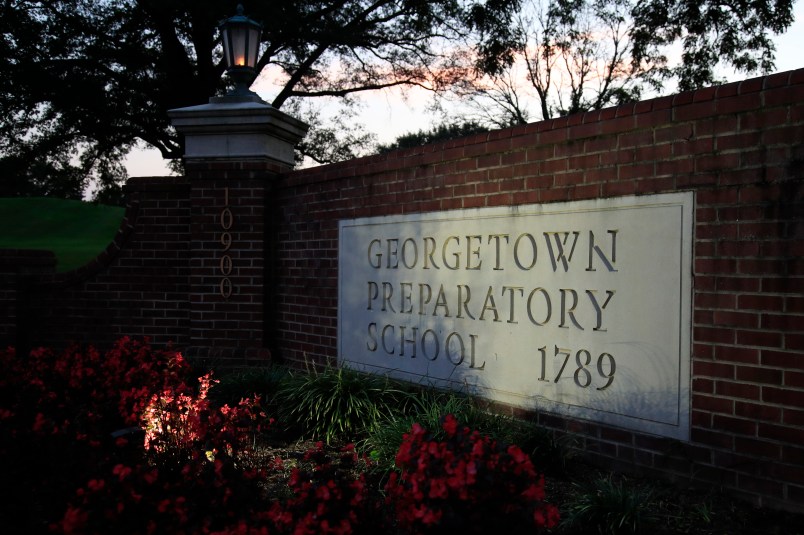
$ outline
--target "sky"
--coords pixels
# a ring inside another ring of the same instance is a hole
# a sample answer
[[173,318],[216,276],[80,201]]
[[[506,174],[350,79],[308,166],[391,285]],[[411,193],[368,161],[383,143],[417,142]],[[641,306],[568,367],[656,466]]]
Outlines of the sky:
[[[376,134],[380,143],[391,141],[401,134],[429,128],[434,116],[425,109],[430,97],[423,91],[409,91],[407,99],[403,99],[399,91],[390,90],[365,94],[361,97],[365,105],[361,111],[358,120],[365,124],[368,130]],[[786,33],[775,38],[776,48],[776,71],[780,72],[804,68],[804,59],[800,56],[804,50],[804,1],[797,1],[794,7],[794,22]],[[170,174],[159,152],[155,149],[136,149],[128,155],[125,164],[130,176],[160,176]],[[270,102],[276,90],[263,75],[252,88],[256,92],[264,99]],[[729,77],[729,81],[737,81],[745,76],[738,75]]]

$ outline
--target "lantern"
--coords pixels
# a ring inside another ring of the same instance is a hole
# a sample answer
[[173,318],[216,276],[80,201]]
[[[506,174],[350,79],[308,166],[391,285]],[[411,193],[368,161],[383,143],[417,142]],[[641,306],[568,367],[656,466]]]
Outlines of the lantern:
[[219,26],[223,45],[224,57],[229,77],[235,82],[235,89],[228,94],[236,96],[244,96],[255,95],[248,89],[256,77],[257,73],[256,69],[259,52],[259,47],[262,25],[243,15],[244,9],[242,4],[237,6],[237,14],[223,21]]

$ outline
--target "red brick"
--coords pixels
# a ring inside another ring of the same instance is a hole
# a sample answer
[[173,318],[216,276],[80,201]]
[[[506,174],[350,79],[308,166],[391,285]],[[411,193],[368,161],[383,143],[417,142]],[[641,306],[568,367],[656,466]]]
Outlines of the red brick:
[[694,340],[700,342],[723,343],[730,344],[734,343],[735,337],[735,330],[710,327],[695,326],[694,329]]
[[762,291],[770,293],[804,293],[804,277],[786,277],[782,278],[762,278]]
[[[804,297],[790,296],[785,297],[785,303],[784,310],[789,313],[800,314],[804,314]],[[781,310],[781,306],[779,309]]]
[[735,294],[709,293],[700,292],[695,294],[694,299],[694,303],[696,307],[708,308],[729,309],[734,309],[738,298]]
[[[697,120],[714,115],[716,112],[716,106],[714,102],[710,101],[682,106],[678,106],[679,100],[673,103],[677,106],[674,110],[674,121],[680,122]],[[682,97],[679,94],[677,98]]]
[[706,378],[693,378],[692,383],[692,391],[696,393],[705,394],[714,394],[714,380]]
[[763,386],[762,389],[762,401],[764,402],[789,406],[794,407],[799,407],[804,406],[804,390],[794,390],[782,388]]
[[781,453],[781,449],[779,445],[774,443],[770,443],[766,441],[742,437],[735,437],[735,444],[734,451],[741,454],[764,457],[774,459],[778,459]]
[[788,387],[804,389],[804,372],[784,371],[784,380],[783,382],[784,386]]
[[735,379],[735,369],[734,365],[726,363],[695,361],[697,362],[693,362],[693,375],[728,379]]
[[756,385],[741,383],[737,383],[725,381],[717,381],[716,386],[716,394],[728,397],[740,398],[752,400],[760,400],[760,387]]
[[781,421],[784,424],[793,426],[804,427],[804,410],[798,410],[790,408],[783,408],[783,418],[767,418],[769,420],[777,422]]
[[739,381],[776,385],[781,385],[782,381],[782,374],[781,370],[761,367],[737,366],[736,371],[736,379]]
[[788,350],[793,350],[804,351],[804,334],[797,334],[785,333],[784,338],[784,348]]
[[695,161],[696,171],[700,172],[719,171],[732,170],[740,167],[741,161],[741,153],[725,153],[727,154],[707,155],[697,157]]
[[804,316],[791,315],[773,314],[763,313],[761,324],[763,328],[773,330],[781,330],[789,332],[796,331],[804,331]]
[[764,404],[736,401],[734,407],[734,415],[755,420],[761,420],[775,422],[781,421],[782,417],[782,409],[780,408]]
[[711,360],[714,355],[714,346],[708,344],[694,343],[692,353],[693,358],[700,359],[707,359]]
[[724,276],[722,277],[718,277],[716,286],[718,291],[733,292],[759,292],[761,286],[761,280],[756,278],[740,277],[730,277]]
[[760,423],[758,426],[758,437],[761,438],[783,442],[790,444],[800,444],[804,438],[804,431],[799,427],[790,427],[765,423]]
[[722,431],[726,431],[732,433],[751,436],[755,436],[757,432],[757,423],[748,419],[735,418],[717,414],[713,416],[713,428]]
[[716,431],[712,431],[696,428],[691,429],[691,440],[695,443],[707,445],[716,448],[720,448],[729,450],[733,449],[734,439],[733,435]]
[[741,345],[767,347],[774,348],[780,348],[782,343],[782,334],[778,333],[761,331],[752,331],[738,330],[736,333],[737,344]]
[[717,396],[708,396],[696,393],[692,397],[692,408],[703,411],[729,414],[733,413],[734,402],[732,400]]
[[711,224],[700,224],[696,225],[695,233],[698,240],[709,239],[716,239],[720,240],[727,239],[735,239],[738,237],[739,229],[739,225],[732,223],[715,223]]
[[740,310],[757,310],[761,311],[766,310],[781,310],[783,305],[784,299],[780,296],[756,295],[741,295],[737,297],[737,305]]
[[752,313],[721,311],[714,311],[714,321],[715,325],[724,326],[731,326],[749,328],[757,328],[759,325],[759,315]]

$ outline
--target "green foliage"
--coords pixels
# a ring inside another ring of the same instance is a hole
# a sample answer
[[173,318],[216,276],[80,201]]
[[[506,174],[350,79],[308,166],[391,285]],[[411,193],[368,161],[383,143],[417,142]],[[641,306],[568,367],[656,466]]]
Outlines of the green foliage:
[[40,249],[53,251],[57,257],[57,271],[65,271],[82,266],[94,258],[104,250],[114,238],[122,220],[124,212],[124,208],[68,200],[35,198],[0,198],[0,225],[4,230],[0,235],[0,248]]
[[380,155],[398,149],[410,148],[467,136],[479,133],[489,132],[489,128],[472,121],[465,122],[445,123],[436,125],[428,130],[422,130],[401,135],[395,139],[392,143],[385,145],[380,145],[377,150]]
[[[122,158],[134,146],[142,141],[173,160],[182,156],[183,140],[169,125],[167,110],[206,103],[211,96],[224,93],[230,81],[221,78],[225,68],[217,26],[222,19],[233,16],[235,4],[216,0],[150,0],[119,2],[100,0],[52,2],[18,0],[0,3],[0,138],[0,170],[16,169],[14,176],[27,177],[7,195],[76,195],[90,175],[107,185],[119,182]],[[439,89],[472,76],[476,69],[496,69],[508,59],[509,23],[520,0],[290,0],[277,3],[257,2],[248,3],[246,15],[265,24],[258,70],[270,66],[272,79],[279,87],[271,103],[277,109],[293,98],[338,98],[364,91],[400,86],[420,86]],[[323,156],[340,157],[351,151],[331,150]],[[34,192],[22,190],[33,180],[39,180]],[[476,47],[476,53],[466,54],[466,47]]]
[[[505,69],[492,72],[479,83],[469,83],[453,87],[454,96],[470,110],[466,117],[498,127],[508,124],[521,124],[533,118],[548,119],[638,101],[647,93],[658,93],[668,86],[672,89],[691,90],[722,83],[718,70],[725,69],[747,74],[773,72],[775,51],[771,36],[786,31],[792,23],[793,0],[759,0],[753,3],[737,0],[530,0],[525,2],[514,23],[516,39],[510,52],[514,61]],[[673,58],[669,51],[681,49],[680,57]]]
[[741,0],[677,0],[670,2],[663,0],[650,0],[633,4],[631,13],[634,20],[634,62],[643,59],[651,47],[677,43],[682,44],[682,62],[673,71],[679,82],[679,89],[684,90],[699,88],[719,83],[714,70],[719,65],[728,65],[741,72],[772,71],[775,50],[769,34],[784,32],[793,22],[793,0],[783,0],[748,2]]
[[403,435],[409,431],[413,423],[418,423],[426,429],[432,430],[433,440],[444,440],[444,432],[441,425],[446,414],[453,414],[460,425],[474,429],[503,443],[517,445],[531,458],[538,469],[552,473],[563,473],[571,456],[571,439],[558,439],[553,432],[533,423],[486,411],[478,400],[458,393],[433,390],[422,390],[413,398],[414,402],[404,410],[393,413],[379,425],[370,430],[368,436],[362,445],[382,467],[387,469],[393,467],[396,453],[403,440]]
[[611,477],[596,479],[587,486],[579,488],[579,492],[574,502],[568,505],[566,516],[562,524],[565,528],[585,533],[594,530],[601,534],[639,533],[646,531],[655,520],[651,507],[653,490],[635,485],[626,485],[626,480],[614,482]]
[[264,368],[233,372],[222,376],[217,379],[217,383],[210,389],[209,399],[218,405],[236,405],[242,398],[257,396],[264,401],[267,413],[274,413],[274,408],[269,404],[275,397],[283,380],[287,378],[289,372],[286,368],[279,366],[271,366]]
[[354,438],[374,427],[385,417],[407,402],[410,395],[385,378],[361,373],[344,367],[339,368],[327,367],[322,370],[313,370],[308,373],[291,373],[281,383],[274,401],[277,405],[280,424],[288,425],[300,432],[303,436],[315,439],[324,439],[328,444],[336,438]]
[[370,429],[367,437],[363,444],[363,448],[371,452],[372,458],[379,463],[382,468],[388,469],[393,467],[395,455],[402,443],[404,434],[409,432],[413,423],[418,423],[426,429],[432,429],[436,440],[443,438],[442,419],[448,414],[453,414],[462,425],[467,425],[468,418],[467,413],[471,411],[470,406],[471,402],[469,398],[452,393],[446,393],[434,390],[422,390],[410,399],[414,402],[407,406],[405,410],[397,410],[386,416],[380,424]]

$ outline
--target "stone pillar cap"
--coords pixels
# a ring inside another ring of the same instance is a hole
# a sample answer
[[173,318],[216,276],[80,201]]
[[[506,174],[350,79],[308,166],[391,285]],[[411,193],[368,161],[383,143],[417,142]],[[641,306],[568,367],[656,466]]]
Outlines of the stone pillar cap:
[[229,100],[224,98],[211,100],[208,104],[169,110],[168,115],[177,131],[185,136],[185,160],[240,160],[269,159],[291,167],[294,162],[294,147],[306,134],[308,125],[259,100]]

